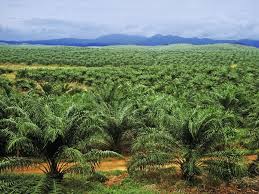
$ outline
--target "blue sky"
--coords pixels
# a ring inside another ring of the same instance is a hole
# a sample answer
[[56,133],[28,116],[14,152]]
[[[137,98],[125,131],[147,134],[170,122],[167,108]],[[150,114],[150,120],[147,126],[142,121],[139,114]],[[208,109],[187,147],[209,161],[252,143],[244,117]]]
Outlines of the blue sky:
[[240,39],[244,38],[259,39],[259,0],[0,0],[0,39],[11,40],[38,39],[45,39],[71,37],[76,38],[93,38],[102,35],[118,33],[151,36],[155,34],[169,34],[187,37],[202,37],[222,39]]

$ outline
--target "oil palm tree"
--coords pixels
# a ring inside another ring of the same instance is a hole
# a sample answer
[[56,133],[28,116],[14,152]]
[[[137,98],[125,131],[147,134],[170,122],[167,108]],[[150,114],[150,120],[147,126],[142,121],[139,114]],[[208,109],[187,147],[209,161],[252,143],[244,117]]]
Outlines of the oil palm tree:
[[248,117],[249,125],[248,123],[249,127],[248,139],[250,140],[248,143],[248,148],[252,150],[257,155],[257,159],[250,165],[249,170],[251,174],[254,174],[259,175],[259,105],[258,107],[259,103],[258,97],[257,99],[250,108],[250,113]]
[[12,90],[12,85],[10,81],[1,77],[0,80],[0,93],[2,93],[2,92],[8,96],[10,96],[12,92],[13,88]]
[[233,135],[233,132],[228,128],[226,128],[226,124],[232,120],[228,114],[222,114],[217,110],[210,108],[204,109],[186,110],[182,109],[176,110],[174,114],[170,116],[171,120],[170,125],[159,128],[150,128],[137,138],[132,147],[134,155],[129,165],[129,171],[132,172],[140,170],[145,170],[162,167],[166,165],[177,165],[181,172],[182,178],[193,183],[197,176],[203,173],[226,179],[230,179],[234,176],[241,174],[242,170],[241,159],[242,159],[239,152],[232,149],[228,142],[228,136]]
[[37,166],[51,178],[62,180],[65,173],[74,172],[88,173],[92,171],[97,163],[102,159],[106,157],[119,156],[117,153],[110,151],[103,151],[98,149],[98,145],[95,141],[100,129],[97,123],[100,122],[96,117],[92,116],[88,110],[78,106],[71,106],[64,112],[61,104],[54,103],[43,98],[31,98],[23,103],[23,107],[13,106],[6,107],[5,110],[8,114],[8,118],[1,120],[2,133],[8,137],[8,142],[7,149],[9,152],[16,151],[18,157],[8,158],[2,161],[2,163],[7,165],[0,165],[0,169],[4,170],[7,168],[11,169],[21,165],[26,166],[33,165]]
[[127,95],[127,91],[122,85],[116,86],[118,85],[114,85],[104,88],[99,88],[98,92],[94,93],[96,104],[97,113],[98,117],[102,118],[103,124],[102,122],[102,127],[105,131],[104,136],[106,140],[106,146],[112,150],[120,153],[129,151],[130,144],[132,139],[133,139],[137,132],[137,130],[141,125],[140,119],[138,117],[138,110],[132,100],[129,99],[128,96],[131,93],[129,91]]
[[[1,160],[4,160],[2,159],[6,154],[5,147],[7,142],[6,139],[6,137],[2,130],[0,130],[0,156]],[[7,118],[7,115],[6,110],[7,106],[5,102],[3,101],[4,97],[3,95],[0,95],[1,99],[0,104],[0,121],[2,121],[2,120]],[[1,166],[6,166],[6,164],[1,161],[0,164],[0,168],[1,170]],[[0,129],[2,128],[1,122],[0,124]]]
[[244,125],[245,123],[245,118],[248,116],[249,112],[249,108],[248,108],[251,104],[249,98],[249,94],[245,93],[244,86],[240,85],[238,87],[232,84],[224,84],[219,87],[214,93],[217,100],[224,110],[229,111],[233,111],[238,119],[240,125]]

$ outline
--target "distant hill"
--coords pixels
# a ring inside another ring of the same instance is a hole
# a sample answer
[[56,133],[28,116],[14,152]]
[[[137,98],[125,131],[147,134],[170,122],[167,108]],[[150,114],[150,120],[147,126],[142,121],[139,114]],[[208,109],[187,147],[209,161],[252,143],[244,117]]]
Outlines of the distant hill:
[[25,44],[30,44],[34,45],[38,44],[43,45],[53,45],[76,46],[98,46],[121,45],[131,45],[154,46],[163,45],[176,44],[181,44],[179,43],[185,44],[202,45],[209,44],[226,43],[237,44],[256,47],[259,48],[259,40],[251,40],[247,39],[237,40],[217,40],[205,38],[186,38],[177,36],[169,35],[160,35],[160,34],[149,37],[134,35],[114,34],[103,36],[94,39],[87,39],[65,38],[60,39],[40,40],[16,41],[10,41],[0,40],[0,44],[10,44],[14,45]]

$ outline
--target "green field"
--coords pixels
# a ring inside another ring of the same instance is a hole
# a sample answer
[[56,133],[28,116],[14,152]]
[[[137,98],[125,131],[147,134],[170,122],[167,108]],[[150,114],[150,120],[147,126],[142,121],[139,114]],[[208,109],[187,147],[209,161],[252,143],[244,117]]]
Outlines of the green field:
[[154,65],[209,65],[214,66],[230,64],[251,64],[259,62],[258,49],[251,47],[245,47],[237,45],[220,44],[218,45],[197,46],[187,45],[172,45],[168,46],[146,47],[124,46],[96,48],[80,47],[52,47],[44,46],[46,47],[32,46],[0,46],[0,63],[15,63],[13,64],[21,63],[29,65],[36,64],[53,65],[51,64],[81,66],[91,67],[114,66],[140,66],[145,65],[149,66]]
[[[20,46],[0,46],[0,173],[0,193],[145,193],[222,193],[232,191],[238,193],[259,192],[259,80],[259,49],[236,45],[220,44],[203,46],[181,45],[174,45],[154,47],[123,46],[94,48],[74,47]],[[98,165],[110,158],[121,160],[123,156],[127,158],[127,171],[113,171],[103,172]],[[41,168],[44,172],[40,175],[19,175],[17,169],[26,167]]]

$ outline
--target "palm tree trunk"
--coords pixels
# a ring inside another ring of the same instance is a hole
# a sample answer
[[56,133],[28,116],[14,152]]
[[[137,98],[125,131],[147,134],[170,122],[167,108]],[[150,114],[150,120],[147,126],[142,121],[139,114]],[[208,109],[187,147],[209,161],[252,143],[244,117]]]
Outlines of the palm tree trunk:
[[121,145],[121,136],[119,130],[114,130],[118,132],[119,133],[113,133],[112,135],[113,143],[112,147],[112,151],[114,151],[118,153],[121,153],[122,150]]
[[16,151],[16,156],[19,157],[20,155],[20,150],[18,148]]
[[58,166],[58,164],[56,160],[54,159],[50,159],[49,162],[50,169],[49,173],[48,173],[50,177],[55,179],[62,180],[63,178],[64,173],[63,175],[63,173],[59,171]]
[[249,171],[252,176],[257,175],[259,175],[259,167],[258,169],[259,161],[259,153],[257,153],[257,157],[256,160],[253,161],[249,166]]
[[181,168],[183,179],[188,180],[186,181],[193,182],[195,179],[196,174],[197,176],[196,161],[193,151],[189,151],[185,156],[185,161],[182,163]]

